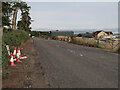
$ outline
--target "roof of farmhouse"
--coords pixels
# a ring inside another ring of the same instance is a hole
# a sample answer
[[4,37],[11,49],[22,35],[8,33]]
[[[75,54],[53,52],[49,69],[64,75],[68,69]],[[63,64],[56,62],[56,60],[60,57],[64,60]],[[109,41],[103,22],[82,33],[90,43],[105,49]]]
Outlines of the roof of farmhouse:
[[[100,31],[93,32],[93,34],[98,34],[102,31],[104,30],[100,30]],[[113,34],[110,30],[110,32],[108,31],[109,32],[103,31],[108,34],[110,34],[108,33]]]

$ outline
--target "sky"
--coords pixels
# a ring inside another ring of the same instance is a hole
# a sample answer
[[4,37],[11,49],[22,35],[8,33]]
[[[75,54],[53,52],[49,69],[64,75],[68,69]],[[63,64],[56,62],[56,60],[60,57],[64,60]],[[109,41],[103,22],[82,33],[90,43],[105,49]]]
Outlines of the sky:
[[32,29],[33,30],[77,30],[75,31],[80,30],[78,31],[83,30],[81,31],[89,29],[93,30],[95,29],[99,30],[101,29],[105,30],[109,29],[111,30],[116,29],[117,31],[118,25],[118,3],[116,2],[27,2],[28,5],[31,6],[30,15],[33,21],[34,20],[31,25]]

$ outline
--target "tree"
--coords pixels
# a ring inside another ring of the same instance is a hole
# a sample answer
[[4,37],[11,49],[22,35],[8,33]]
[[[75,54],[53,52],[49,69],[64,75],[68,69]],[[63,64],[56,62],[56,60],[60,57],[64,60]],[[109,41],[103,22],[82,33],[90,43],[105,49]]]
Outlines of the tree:
[[82,34],[79,34],[76,36],[81,37],[82,37]]
[[10,18],[12,14],[12,10],[11,3],[9,2],[2,2],[2,23],[3,31],[9,30],[5,27],[9,27],[7,28],[11,29],[11,22]]
[[21,7],[21,3],[15,2],[14,3],[12,7],[14,12],[13,17],[12,26],[12,30],[16,30],[16,25],[17,13],[18,11]]
[[31,7],[26,4],[25,2],[21,2],[21,8],[20,6],[21,13],[21,17],[22,15],[20,22],[19,20],[17,26],[18,28],[19,29],[27,31],[30,31],[31,29],[30,25],[31,23],[31,19],[29,11],[30,11]]
[[16,21],[18,9],[16,8],[15,8],[13,16],[12,26],[12,30],[16,30]]
[[91,34],[88,32],[86,32],[86,34]]
[[[21,3],[17,2],[2,2],[2,25],[4,28],[4,30],[7,25],[7,28],[11,29],[12,30],[16,30],[16,24],[17,23],[17,25],[18,29],[21,29],[26,31],[30,31],[31,27],[30,28],[31,20],[30,13],[29,12],[31,7],[29,6],[24,2],[19,2]],[[19,10],[21,11],[21,15],[22,17],[20,21],[18,21],[18,24],[17,21],[16,23],[17,15],[17,14]],[[13,16],[12,20],[11,19],[11,18],[12,14]],[[12,22],[11,24],[11,20]],[[11,27],[12,25],[12,29]],[[5,29],[7,30],[9,29]]]

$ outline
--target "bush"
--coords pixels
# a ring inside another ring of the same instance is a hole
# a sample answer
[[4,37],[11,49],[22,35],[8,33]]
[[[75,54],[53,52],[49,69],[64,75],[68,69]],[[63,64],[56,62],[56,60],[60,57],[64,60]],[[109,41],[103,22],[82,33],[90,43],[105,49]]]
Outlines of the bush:
[[56,40],[56,36],[54,36],[50,37],[54,40]]
[[22,42],[27,42],[25,41],[29,39],[29,37],[28,33],[22,30],[18,30],[16,31],[8,32],[3,34],[3,42],[8,45],[11,46],[17,46],[21,45]]
[[31,36],[39,37],[40,36],[40,32],[36,31],[32,31],[30,32]]
[[39,36],[46,39],[48,39],[49,36],[43,35]]
[[27,32],[22,30],[17,30],[15,31],[11,31],[3,33],[2,42],[2,63],[3,67],[6,67],[7,66],[9,62],[9,58],[8,53],[6,49],[6,45],[9,45],[11,53],[12,51],[13,53],[13,47],[17,46],[15,47],[22,45],[20,44],[26,42],[29,38],[29,36]]

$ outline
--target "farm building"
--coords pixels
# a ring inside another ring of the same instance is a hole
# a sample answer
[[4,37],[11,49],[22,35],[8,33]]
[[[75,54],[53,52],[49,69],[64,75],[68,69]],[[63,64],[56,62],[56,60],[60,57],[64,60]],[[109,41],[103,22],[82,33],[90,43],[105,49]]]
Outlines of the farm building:
[[102,30],[100,31],[93,32],[92,37],[93,38],[101,38],[105,36],[113,36],[113,33],[111,32],[106,32]]
[[57,31],[51,31],[49,32],[49,36],[71,36],[75,33],[72,31],[61,31],[55,30]]

